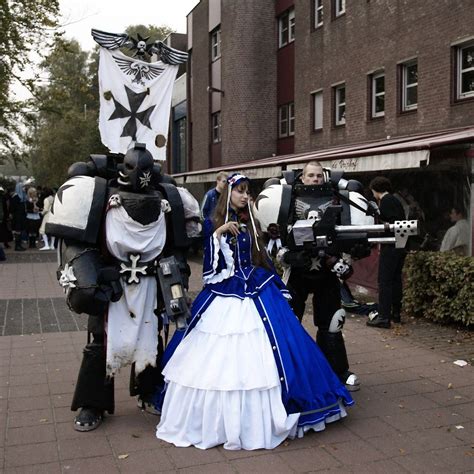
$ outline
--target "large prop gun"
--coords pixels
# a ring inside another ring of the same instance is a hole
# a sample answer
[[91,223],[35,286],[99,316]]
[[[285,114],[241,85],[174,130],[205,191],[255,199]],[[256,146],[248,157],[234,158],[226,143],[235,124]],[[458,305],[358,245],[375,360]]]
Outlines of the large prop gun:
[[393,224],[353,225],[336,225],[337,219],[342,209],[340,205],[331,205],[325,211],[322,216],[311,219],[297,220],[290,230],[291,237],[290,242],[294,244],[293,250],[310,250],[312,254],[331,254],[343,252],[352,254],[355,248],[364,247],[369,250],[371,244],[378,243],[394,243],[396,248],[404,248],[409,237],[418,234],[417,220],[403,221],[397,221]]
[[187,319],[189,315],[189,311],[185,295],[179,266],[174,256],[166,258],[162,258],[159,262],[157,270],[157,276],[160,286],[165,306],[165,312],[168,318],[176,324],[176,330],[185,330],[187,327]]

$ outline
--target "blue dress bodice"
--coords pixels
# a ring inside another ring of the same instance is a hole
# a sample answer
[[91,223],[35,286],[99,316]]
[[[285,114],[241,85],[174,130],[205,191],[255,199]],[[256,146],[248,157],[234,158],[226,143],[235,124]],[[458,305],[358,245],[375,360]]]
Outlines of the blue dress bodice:
[[241,231],[236,237],[230,234],[222,235],[219,240],[214,231],[213,223],[207,219],[204,223],[204,247],[203,270],[204,286],[214,293],[223,296],[234,296],[242,299],[246,297],[256,297],[265,286],[271,282],[277,285],[282,293],[288,294],[288,290],[275,272],[265,268],[257,267],[252,264],[252,244],[253,238],[250,227],[241,226]]

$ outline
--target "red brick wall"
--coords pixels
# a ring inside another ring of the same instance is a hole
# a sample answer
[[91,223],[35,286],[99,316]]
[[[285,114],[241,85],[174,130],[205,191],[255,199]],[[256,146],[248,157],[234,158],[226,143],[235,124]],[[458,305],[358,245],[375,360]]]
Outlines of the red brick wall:
[[222,49],[222,88],[226,94],[222,97],[222,165],[267,157],[276,152],[276,54],[276,29],[273,0],[246,1],[222,0],[222,22],[221,27]]
[[189,169],[193,170],[206,168],[210,166],[210,96],[206,89],[210,84],[210,50],[209,43],[210,39],[208,29],[208,0],[202,0],[194,9],[192,15],[192,55],[191,76],[187,75],[190,82],[191,94],[191,99],[188,103],[191,109],[192,125],[190,128],[192,135],[192,158]]
[[[336,19],[331,19],[331,1],[324,0],[324,25],[314,31],[311,2],[299,0],[295,2],[296,14],[295,73],[295,102],[296,124],[295,151],[300,152],[341,144],[361,142],[427,131],[458,127],[474,124],[474,102],[469,102],[455,105],[451,104],[451,44],[460,39],[474,36],[474,2],[461,0],[439,1],[414,0],[406,1],[378,0],[346,0],[346,14]],[[397,63],[413,57],[418,57],[418,109],[416,113],[400,114],[398,100]],[[376,120],[369,119],[367,74],[380,68],[385,69],[385,118]],[[334,129],[333,122],[332,86],[339,82],[346,82],[346,127]],[[324,104],[323,133],[311,133],[312,111],[310,93],[320,88],[324,89]]]

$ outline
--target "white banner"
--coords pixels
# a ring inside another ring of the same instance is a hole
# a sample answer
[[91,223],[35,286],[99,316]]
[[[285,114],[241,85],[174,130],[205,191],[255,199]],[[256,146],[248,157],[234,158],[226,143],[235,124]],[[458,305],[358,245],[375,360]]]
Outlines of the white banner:
[[121,153],[125,154],[128,149],[133,147],[135,142],[145,143],[155,160],[165,161],[171,101],[173,86],[179,66],[166,64],[160,61],[153,63],[148,63],[138,59],[129,57],[117,50],[112,51],[100,47],[99,76],[100,105],[99,128],[102,142],[113,153]]

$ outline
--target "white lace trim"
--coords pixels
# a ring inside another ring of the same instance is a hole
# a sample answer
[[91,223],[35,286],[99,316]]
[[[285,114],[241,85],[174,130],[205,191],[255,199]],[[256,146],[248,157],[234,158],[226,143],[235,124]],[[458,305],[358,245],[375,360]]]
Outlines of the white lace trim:
[[[212,236],[213,253],[212,260],[212,273],[203,276],[204,284],[212,284],[221,282],[224,280],[233,276],[235,271],[235,265],[232,251],[226,240],[225,236],[221,235],[219,240],[216,233],[215,231]],[[219,252],[221,250],[225,260],[226,268],[217,273],[216,272],[219,259]]]

